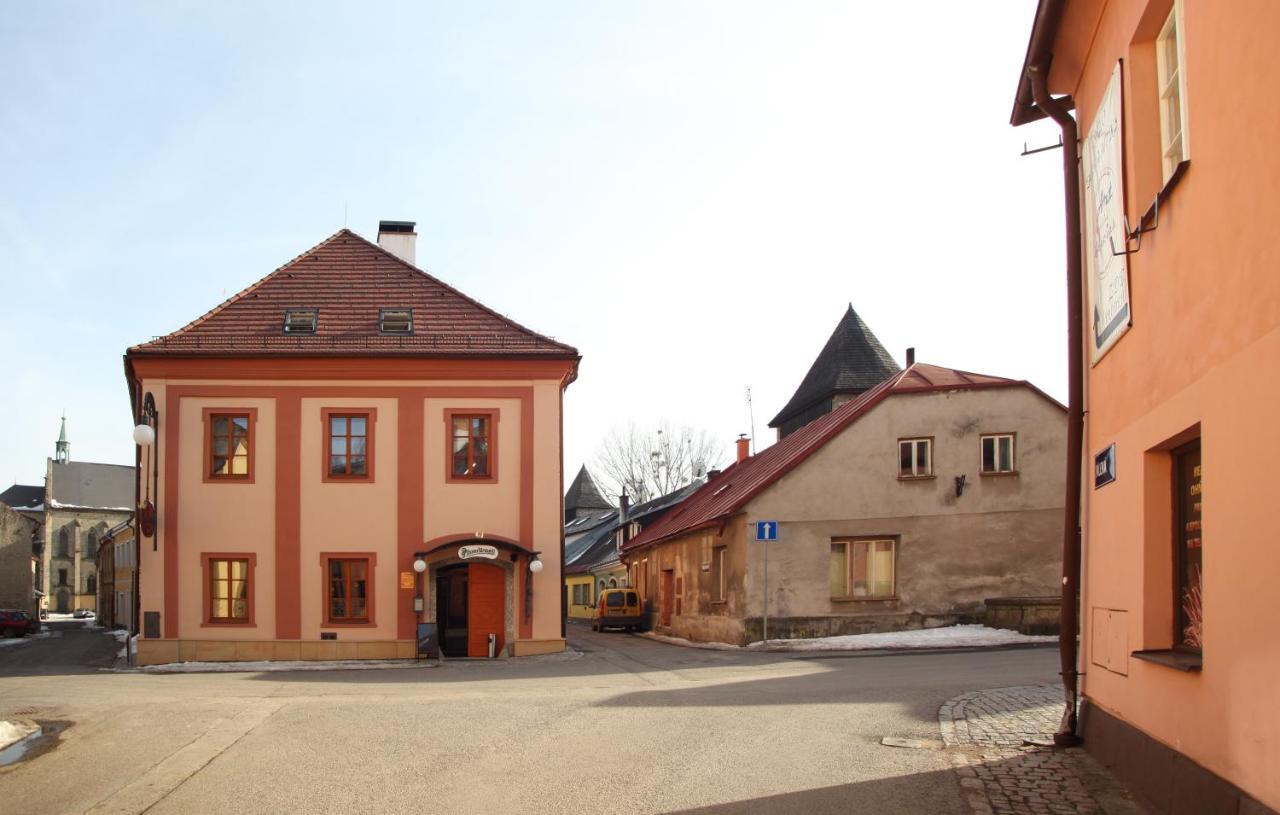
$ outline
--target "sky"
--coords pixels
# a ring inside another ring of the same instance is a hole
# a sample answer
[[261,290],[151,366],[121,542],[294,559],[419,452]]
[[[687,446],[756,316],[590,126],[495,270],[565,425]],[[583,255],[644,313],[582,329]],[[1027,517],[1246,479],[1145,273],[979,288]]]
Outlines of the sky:
[[1058,139],[1051,122],[1015,129],[1007,124],[1036,2],[925,3],[553,0],[536,3],[29,3],[0,16],[0,336],[7,362],[0,397],[0,485],[41,482],[65,409],[73,460],[133,463],[132,424],[121,356],[128,346],[174,330],[346,225],[373,240],[380,218],[417,221],[419,265],[498,311],[581,350],[580,374],[565,396],[566,478],[592,457],[610,428],[629,422],[687,424],[723,437],[726,458],[738,433],[753,433],[744,389],[751,388],[757,449],[774,439],[767,423],[789,398],[847,307],[851,304],[899,362],[912,345],[919,361],[1031,381],[1062,401],[1066,390],[1065,294],[1060,153],[1019,154]]

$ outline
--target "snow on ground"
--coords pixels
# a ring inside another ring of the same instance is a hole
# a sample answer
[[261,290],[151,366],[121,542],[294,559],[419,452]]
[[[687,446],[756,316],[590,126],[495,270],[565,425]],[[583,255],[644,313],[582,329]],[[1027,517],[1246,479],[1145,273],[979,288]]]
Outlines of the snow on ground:
[[150,665],[137,668],[119,669],[120,671],[150,673],[190,673],[302,671],[404,669],[434,667],[434,663],[424,661],[418,662],[411,660],[340,660],[336,661],[252,661],[230,662],[187,662]]
[[[982,647],[1057,642],[1057,635],[1040,636],[1024,635],[1012,630],[990,628],[979,624],[971,624],[927,629],[806,639],[772,639],[767,642],[753,642],[745,649],[766,651],[848,651],[889,649],[893,650],[916,649]],[[674,644],[717,650],[732,650],[740,647],[721,643],[703,643],[645,632],[640,636]]]
[[15,646],[38,639],[56,638],[62,636],[62,632],[58,631],[42,630],[39,633],[25,637],[7,638],[0,638],[0,648]]
[[29,722],[17,722],[0,720],[0,751],[40,729],[36,724]]

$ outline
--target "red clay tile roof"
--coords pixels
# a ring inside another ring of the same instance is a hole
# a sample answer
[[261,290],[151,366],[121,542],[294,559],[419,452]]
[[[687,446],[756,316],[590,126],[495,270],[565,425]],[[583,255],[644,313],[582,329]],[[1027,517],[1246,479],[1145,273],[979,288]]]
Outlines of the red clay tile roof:
[[[578,358],[577,349],[532,331],[503,316],[345,228],[175,332],[129,348],[129,355],[364,355],[523,357]],[[413,308],[412,335],[384,335],[379,332],[380,309]],[[315,334],[284,334],[283,327],[286,309],[319,309]]]
[[722,523],[764,490],[804,461],[842,431],[891,395],[940,391],[1008,387],[1027,387],[1062,408],[1060,404],[1027,382],[916,363],[907,369],[799,429],[756,455],[730,466],[673,509],[646,527],[643,532],[621,548],[625,554],[698,529]]

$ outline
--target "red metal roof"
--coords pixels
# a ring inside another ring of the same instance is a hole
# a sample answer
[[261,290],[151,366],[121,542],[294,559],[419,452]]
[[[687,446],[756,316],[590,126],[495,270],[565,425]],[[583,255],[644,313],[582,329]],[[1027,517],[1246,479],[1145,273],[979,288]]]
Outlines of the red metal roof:
[[[500,356],[578,358],[577,350],[519,325],[347,229],[343,229],[175,332],[128,349],[131,355],[311,355]],[[391,335],[379,332],[380,309],[413,309],[413,334]],[[287,334],[282,330],[287,309],[318,309],[315,334]]]
[[697,529],[722,523],[765,489],[800,464],[838,434],[889,396],[902,394],[1004,387],[1027,387],[1062,408],[1060,404],[1027,382],[916,363],[907,369],[797,430],[763,451],[729,467],[680,504],[644,529],[642,533],[623,546],[623,552],[631,552]]

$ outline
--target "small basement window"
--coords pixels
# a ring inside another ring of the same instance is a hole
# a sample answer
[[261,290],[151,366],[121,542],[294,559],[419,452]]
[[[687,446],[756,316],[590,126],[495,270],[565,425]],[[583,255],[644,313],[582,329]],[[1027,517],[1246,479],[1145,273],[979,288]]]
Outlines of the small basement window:
[[284,334],[315,334],[317,325],[317,309],[290,309],[285,312],[284,327]]
[[380,332],[386,334],[413,334],[412,319],[412,309],[380,309],[379,326]]

